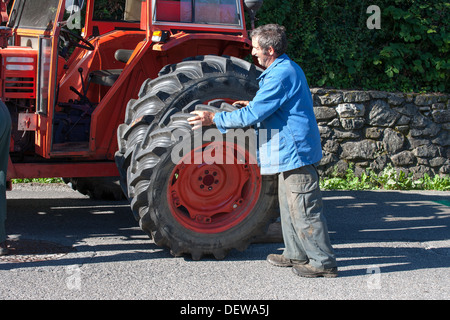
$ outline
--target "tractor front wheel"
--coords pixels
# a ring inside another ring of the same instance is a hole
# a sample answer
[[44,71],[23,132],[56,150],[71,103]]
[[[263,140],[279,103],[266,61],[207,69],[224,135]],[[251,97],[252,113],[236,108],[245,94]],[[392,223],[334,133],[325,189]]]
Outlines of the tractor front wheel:
[[[138,99],[130,101],[127,107],[125,123],[120,126],[118,132],[119,151],[115,154],[121,177],[122,186],[130,201],[132,210],[142,229],[151,236],[156,244],[170,248],[173,255],[191,254],[195,261],[208,253],[221,260],[232,249],[245,250],[255,237],[262,235],[277,215],[276,177],[261,175],[249,142],[239,143],[220,134],[217,129],[204,128],[203,132],[193,132],[187,121],[191,111],[201,108],[215,112],[226,112],[236,109],[227,102],[239,100],[251,100],[258,88],[256,78],[262,71],[250,63],[231,57],[201,56],[162,68],[158,78],[144,82],[141,88]],[[214,140],[204,141],[205,130],[213,130]]]

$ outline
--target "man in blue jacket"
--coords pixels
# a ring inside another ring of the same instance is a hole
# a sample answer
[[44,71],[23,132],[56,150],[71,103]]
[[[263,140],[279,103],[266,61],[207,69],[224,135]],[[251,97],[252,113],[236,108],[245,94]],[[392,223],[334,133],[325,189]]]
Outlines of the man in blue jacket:
[[6,211],[7,210],[6,203],[6,174],[9,156],[10,135],[11,129],[11,120],[9,112],[5,104],[0,100],[0,255],[4,255],[10,253],[6,245],[6,233],[5,229]]
[[287,43],[284,27],[273,24],[259,27],[252,32],[252,55],[256,56],[260,65],[266,69],[259,78],[259,90],[252,101],[237,101],[236,103],[246,106],[233,112],[223,112],[215,114],[207,111],[193,111],[194,116],[187,120],[195,129],[199,127],[199,122],[203,126],[215,125],[224,134],[228,129],[241,128],[256,125],[261,129],[270,130],[264,152],[258,152],[261,174],[279,174],[279,197],[281,222],[285,249],[282,255],[270,254],[266,259],[273,265],[291,268],[296,275],[308,277],[337,277],[336,259],[330,242],[325,218],[322,212],[322,201],[317,170],[314,166],[322,157],[321,140],[313,109],[311,93],[302,69],[285,54]]

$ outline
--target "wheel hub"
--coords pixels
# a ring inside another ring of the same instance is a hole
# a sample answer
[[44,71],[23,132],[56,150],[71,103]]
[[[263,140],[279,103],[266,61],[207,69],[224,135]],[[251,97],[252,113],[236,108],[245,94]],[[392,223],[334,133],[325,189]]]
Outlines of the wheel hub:
[[[193,164],[194,156],[198,150],[191,151],[174,169],[170,178],[171,183],[168,188],[168,194],[171,211],[175,218],[186,227],[197,232],[212,233],[224,231],[236,225],[246,217],[257,200],[261,186],[261,179],[258,167],[241,159],[249,159],[249,153],[235,144],[224,142],[217,143],[213,142],[208,147],[214,146],[216,152],[220,152],[222,161],[210,162],[208,157],[203,156],[203,162],[199,164]],[[204,145],[201,150],[206,150]]]

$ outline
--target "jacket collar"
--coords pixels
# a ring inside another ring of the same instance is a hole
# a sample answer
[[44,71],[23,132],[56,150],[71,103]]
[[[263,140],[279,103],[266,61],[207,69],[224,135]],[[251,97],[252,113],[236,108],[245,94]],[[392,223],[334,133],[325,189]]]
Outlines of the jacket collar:
[[259,80],[265,76],[267,74],[277,65],[281,62],[287,59],[289,59],[289,57],[284,53],[275,59],[273,63],[266,69],[263,72],[257,79],[258,80]]

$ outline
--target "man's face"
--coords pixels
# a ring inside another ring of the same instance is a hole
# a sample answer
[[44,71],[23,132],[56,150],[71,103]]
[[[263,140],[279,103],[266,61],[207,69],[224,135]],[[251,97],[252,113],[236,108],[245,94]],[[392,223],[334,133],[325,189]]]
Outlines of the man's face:
[[275,60],[273,53],[273,50],[269,49],[265,54],[262,49],[259,47],[258,38],[253,38],[252,41],[252,47],[253,47],[252,51],[252,55],[256,57],[257,57],[258,62],[261,66],[265,68],[269,67],[271,63]]

